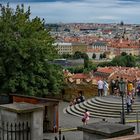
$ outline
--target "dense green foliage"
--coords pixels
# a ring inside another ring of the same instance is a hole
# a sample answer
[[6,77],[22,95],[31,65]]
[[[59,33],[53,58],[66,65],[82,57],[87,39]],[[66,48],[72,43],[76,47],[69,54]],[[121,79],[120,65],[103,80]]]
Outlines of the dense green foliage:
[[134,56],[125,54],[126,55],[117,56],[110,62],[104,62],[97,65],[100,66],[104,66],[102,67],[107,66],[118,66],[131,67],[135,67],[136,65],[136,61]]
[[95,71],[97,67],[96,66],[96,65],[92,63],[94,62],[89,61],[88,63],[88,67],[86,68],[83,67],[85,66],[77,66],[73,67],[75,66],[71,67],[66,68],[72,73],[88,73],[92,71],[92,70]]
[[100,54],[100,59],[104,58],[103,57],[103,54]]
[[53,60],[54,56],[57,56],[57,52],[55,50],[54,46],[52,45],[53,41],[52,37],[50,36],[49,31],[46,30],[45,26],[44,21],[37,17],[33,19],[30,19],[30,7],[26,12],[24,9],[24,5],[18,6],[15,11],[9,7],[8,3],[6,7],[1,5],[0,18],[0,80],[0,88],[1,92],[6,93],[12,93],[25,94],[37,96],[43,96],[49,93],[58,93],[61,88],[63,80],[62,72],[58,66],[54,66],[48,63],[48,60]]
[[126,52],[122,52],[121,55],[124,56],[128,54]]
[[96,65],[94,64],[90,61],[89,62],[89,58],[87,54],[85,53],[83,53],[79,51],[78,51],[73,54],[75,55],[70,55],[66,54],[68,55],[62,55],[67,57],[64,58],[68,58],[69,56],[69,58],[78,59],[84,59],[84,64],[81,66],[82,65],[78,66],[73,66],[66,68],[72,73],[89,73],[91,71],[96,69]]
[[94,53],[93,52],[92,58],[95,59],[96,58],[96,54]]

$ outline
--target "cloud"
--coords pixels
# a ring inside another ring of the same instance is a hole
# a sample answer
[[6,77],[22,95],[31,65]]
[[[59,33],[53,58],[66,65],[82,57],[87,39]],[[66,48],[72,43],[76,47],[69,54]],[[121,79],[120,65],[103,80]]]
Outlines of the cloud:
[[122,20],[126,23],[140,23],[140,18],[139,20],[140,14],[140,1],[138,0],[9,0],[12,1],[19,1],[17,2],[12,2],[9,4],[13,7],[17,6],[15,5],[21,3],[21,1],[24,1],[24,4],[26,7],[30,5],[32,14],[32,17],[38,16],[42,18],[45,18],[47,22],[53,23],[56,22],[119,22]]
[[120,19],[118,17],[107,15],[103,16],[96,17],[101,20],[103,19],[104,20],[113,20]]

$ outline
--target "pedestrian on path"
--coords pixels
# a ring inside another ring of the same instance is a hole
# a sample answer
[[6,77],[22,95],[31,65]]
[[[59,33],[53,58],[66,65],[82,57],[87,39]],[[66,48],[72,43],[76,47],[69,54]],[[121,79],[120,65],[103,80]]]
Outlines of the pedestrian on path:
[[83,124],[86,125],[89,119],[89,116],[90,114],[86,108],[85,111],[84,115],[82,119]]
[[104,89],[104,96],[107,96],[108,94],[109,86],[106,79],[105,81],[104,79],[103,91]]
[[130,95],[127,95],[126,100],[127,112],[129,115],[130,110],[133,111],[132,108],[132,99]]
[[100,79],[98,82],[98,96],[103,96],[103,90],[104,82]]

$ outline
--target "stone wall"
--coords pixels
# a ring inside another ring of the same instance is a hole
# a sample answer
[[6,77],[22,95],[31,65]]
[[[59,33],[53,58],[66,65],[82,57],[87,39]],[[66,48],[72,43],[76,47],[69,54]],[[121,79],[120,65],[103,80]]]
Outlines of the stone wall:
[[77,84],[73,85],[72,84],[70,85],[66,87],[65,86],[63,97],[64,100],[69,101],[70,101],[78,96],[79,92],[82,91],[83,95],[87,99],[97,96],[98,91],[97,86],[98,85],[91,85],[93,84],[89,85],[81,85],[83,84],[75,85]]

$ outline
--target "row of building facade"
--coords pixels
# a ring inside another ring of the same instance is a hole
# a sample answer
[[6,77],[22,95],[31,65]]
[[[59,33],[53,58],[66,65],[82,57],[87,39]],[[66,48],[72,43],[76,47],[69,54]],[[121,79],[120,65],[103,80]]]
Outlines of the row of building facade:
[[98,57],[100,53],[101,54],[106,53],[107,58],[112,59],[114,57],[119,55],[123,52],[124,52],[128,54],[136,55],[136,56],[140,55],[140,43],[135,41],[132,41],[124,39],[120,38],[122,39],[105,40],[95,40],[95,42],[90,45],[82,43],[54,43],[54,45],[56,49],[60,55],[64,54],[68,54],[72,55],[76,52],[78,51],[83,52],[88,54],[89,58],[93,59],[92,58],[93,53],[95,53]]

